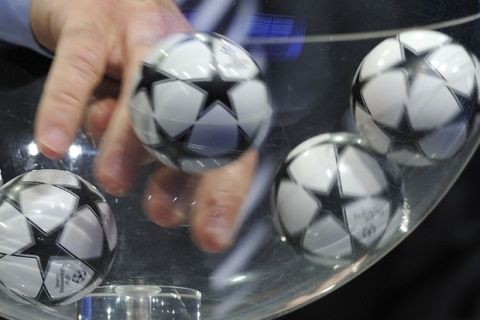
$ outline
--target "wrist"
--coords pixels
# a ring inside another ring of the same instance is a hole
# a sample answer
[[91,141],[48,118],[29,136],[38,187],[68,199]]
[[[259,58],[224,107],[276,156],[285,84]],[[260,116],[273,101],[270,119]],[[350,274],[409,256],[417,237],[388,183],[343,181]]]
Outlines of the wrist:
[[29,48],[45,55],[50,55],[50,53],[37,42],[32,31],[30,20],[30,12],[31,4],[30,0],[0,0],[4,2],[0,7],[0,38],[3,40],[11,43]]

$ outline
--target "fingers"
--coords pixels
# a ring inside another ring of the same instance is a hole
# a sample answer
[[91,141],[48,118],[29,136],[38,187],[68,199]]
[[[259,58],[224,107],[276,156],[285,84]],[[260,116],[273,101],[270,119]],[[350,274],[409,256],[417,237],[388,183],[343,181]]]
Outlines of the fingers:
[[71,23],[65,26],[61,33],[54,61],[47,79],[37,113],[35,128],[35,136],[41,152],[48,157],[56,159],[62,157],[73,140],[81,123],[84,109],[87,104],[94,90],[103,78],[106,66],[108,47],[104,38],[107,31],[101,28],[100,21],[89,23]]
[[171,228],[179,225],[184,222],[192,204],[192,195],[197,181],[196,177],[165,167],[161,167],[149,180],[146,190],[143,203],[145,211],[151,221],[163,227]]
[[141,163],[146,161],[146,153],[136,136],[130,124],[128,105],[136,72],[139,70],[140,64],[155,43],[170,30],[175,31],[181,31],[186,29],[182,15],[172,21],[171,25],[167,25],[164,17],[170,15],[163,12],[156,5],[152,7],[145,7],[141,14],[132,14],[126,27],[125,44],[125,63],[122,77],[123,81],[120,96],[114,113],[105,131],[94,171],[98,180],[110,194],[121,196],[125,195],[132,183]]
[[108,193],[117,196],[122,196],[126,195],[130,188],[138,171],[145,152],[144,148],[138,140],[129,124],[127,108],[117,108],[104,135],[101,147],[95,163],[94,174],[97,180]]
[[146,45],[142,45],[140,44],[130,51],[126,57],[127,61],[124,72],[121,93],[115,111],[112,116],[104,133],[102,142],[94,169],[94,173],[97,179],[107,192],[113,195],[120,196],[125,196],[133,183],[135,176],[139,169],[146,152],[141,143],[136,136],[130,124],[128,105],[133,84],[134,75],[139,67],[139,63],[147,53],[150,48]]
[[117,103],[120,88],[120,84],[113,80],[106,78],[102,83],[95,91],[88,107],[87,108],[84,118],[84,130],[88,135],[98,141],[104,134],[111,119]]
[[197,193],[194,199],[197,201],[194,214],[192,215],[191,228],[192,236],[194,240],[200,248],[208,252],[220,252],[226,250],[234,242],[238,226],[237,224],[240,210],[253,178],[257,163],[257,151],[250,151],[231,164],[206,174],[200,181],[197,189]]

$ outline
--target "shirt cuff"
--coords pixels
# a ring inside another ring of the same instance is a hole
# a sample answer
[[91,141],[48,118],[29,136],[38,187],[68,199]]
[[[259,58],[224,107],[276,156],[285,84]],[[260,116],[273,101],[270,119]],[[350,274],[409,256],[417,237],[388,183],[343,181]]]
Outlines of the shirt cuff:
[[47,56],[51,56],[51,54],[37,42],[33,34],[30,23],[30,7],[31,3],[30,0],[0,0],[0,39],[11,43],[29,48]]

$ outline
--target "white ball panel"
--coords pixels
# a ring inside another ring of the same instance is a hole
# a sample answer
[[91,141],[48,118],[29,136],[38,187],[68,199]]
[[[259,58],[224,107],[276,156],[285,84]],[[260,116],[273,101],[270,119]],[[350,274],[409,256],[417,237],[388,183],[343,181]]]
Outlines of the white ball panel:
[[412,127],[417,130],[433,129],[443,125],[457,116],[461,111],[457,101],[441,79],[423,74],[419,74],[411,86],[410,96],[407,105],[407,111]]
[[[84,289],[86,285],[91,280],[95,272],[79,260],[73,259],[64,259],[66,258],[58,259],[52,258],[49,262],[44,283],[49,295],[54,299],[59,299],[71,296]],[[76,274],[82,275],[82,278],[77,278],[78,282],[73,281]]]
[[352,248],[349,234],[332,216],[326,216],[310,226],[305,234],[303,242],[303,247],[307,250],[313,252],[318,255],[322,255],[335,258],[339,258],[351,255],[352,253]]
[[212,54],[209,48],[202,42],[196,39],[192,39],[192,40],[180,43],[170,49],[158,65],[158,69],[182,80],[187,80],[210,79],[213,73],[212,66]]
[[113,213],[110,207],[107,203],[103,202],[97,202],[97,206],[99,210],[102,221],[102,225],[107,238],[107,241],[109,248],[111,251],[116,248],[118,240],[118,233],[116,221],[114,217]]
[[7,254],[13,254],[31,244],[34,242],[29,225],[25,217],[16,209],[5,201],[0,207],[0,253]]
[[466,123],[462,122],[458,122],[442,128],[433,132],[421,140],[419,143],[422,149],[429,158],[437,160],[443,160],[451,157],[458,152],[465,143],[468,135],[468,127]]
[[[362,95],[366,106],[375,120],[389,126],[394,127],[398,125],[404,112],[404,105],[408,96],[407,79],[406,74],[399,70],[395,70],[393,71],[389,71],[374,78],[366,84],[362,91]],[[391,89],[395,87],[395,91]]]
[[391,206],[390,202],[385,199],[377,198],[363,198],[345,206],[345,211],[350,232],[352,236],[353,236],[364,245],[368,247],[372,246],[372,244],[382,236],[387,227],[389,221]]
[[400,44],[396,39],[387,39],[381,43],[370,52],[366,57],[362,65],[359,76],[361,81],[362,81],[383,71],[388,69],[404,60]]
[[73,213],[76,209],[78,200],[76,196],[64,190],[47,184],[44,184],[31,187],[20,192],[20,206],[23,213],[27,218],[33,222],[46,233],[48,234],[66,221]]
[[332,186],[337,180],[337,166],[335,145],[329,144],[325,144],[316,146],[304,152],[292,161],[288,169],[289,173],[295,181],[306,188],[314,190],[323,193],[329,192]]
[[444,34],[435,31],[425,30],[416,30],[414,31],[410,31],[400,34],[399,39],[403,44],[417,53],[422,53],[440,46],[450,41],[452,39]]
[[183,33],[178,34],[170,35],[158,42],[152,50],[150,55],[145,58],[145,62],[151,65],[155,65],[160,63],[162,59],[166,56],[171,48],[182,42],[186,41],[191,40],[191,36],[187,34]]
[[219,72],[222,77],[227,80],[235,80],[250,79],[256,76],[259,72],[258,67],[246,51],[240,47],[224,39],[213,38],[213,50]]
[[335,135],[333,134],[321,134],[323,135],[316,136],[305,141],[300,144],[293,149],[288,155],[286,159],[287,162],[290,161],[304,152],[309,150],[314,147],[318,145],[325,144],[331,144],[334,139],[335,139]]
[[375,149],[378,153],[386,154],[390,148],[392,142],[390,138],[386,135],[383,132],[372,119],[371,115],[368,114],[361,109],[358,105],[355,110],[355,114],[357,126],[363,137],[364,137],[371,147]]
[[388,184],[382,169],[376,160],[364,152],[354,147],[348,147],[341,156],[338,162],[338,167],[343,195],[361,197],[376,194],[384,190]]
[[250,81],[246,81],[233,89],[230,93],[237,115],[240,127],[251,137],[256,133],[259,127],[270,115],[270,109],[267,89],[264,83],[258,80],[254,80]]
[[281,221],[288,234],[293,235],[303,231],[308,225],[319,209],[319,204],[315,199],[297,184],[290,181],[282,181],[279,186],[276,202],[277,204],[277,211]]
[[61,170],[47,169],[42,169],[44,170],[32,171],[28,172],[22,177],[22,181],[29,182],[37,182],[41,183],[57,185],[78,188],[80,187],[79,181],[75,175],[69,172]]
[[238,149],[238,134],[237,122],[229,112],[225,110],[223,106],[219,104],[216,104],[201,118],[197,121],[192,131],[188,142],[187,149],[200,155],[207,156],[218,156]]
[[41,289],[43,280],[37,259],[25,257],[7,256],[0,259],[0,281],[11,290],[19,294],[34,298],[37,296]]
[[99,221],[89,207],[84,207],[76,213],[74,217],[69,220],[65,225],[63,231],[59,240],[59,244],[71,252],[77,257],[81,259],[88,259],[97,258],[101,256],[103,245],[103,230]]
[[475,80],[475,66],[468,52],[461,45],[455,44],[447,45],[437,50],[428,57],[427,59],[446,80],[448,86],[468,97],[472,94]]
[[[477,86],[477,88],[480,88],[480,63],[477,57],[475,56],[473,56],[473,60],[475,68],[475,83]],[[480,94],[478,94],[477,97],[477,103],[480,104]]]
[[153,111],[150,105],[149,100],[147,96],[146,90],[142,90],[136,94],[131,102],[131,115],[134,129],[142,143],[149,145],[155,145],[160,143],[160,138],[156,130],[154,119]]
[[193,125],[197,118],[198,113],[203,103],[205,95],[200,91],[194,87],[182,81],[170,81],[157,84],[154,89],[155,108],[155,116],[157,121],[165,132],[172,138],[175,137],[189,128]]

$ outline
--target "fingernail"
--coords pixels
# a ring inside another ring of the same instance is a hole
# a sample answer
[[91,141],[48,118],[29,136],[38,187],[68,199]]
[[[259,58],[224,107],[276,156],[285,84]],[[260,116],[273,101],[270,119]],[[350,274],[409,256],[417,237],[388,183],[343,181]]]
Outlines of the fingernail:
[[56,127],[51,127],[46,129],[44,133],[39,139],[41,147],[45,147],[52,151],[58,155],[63,155],[68,148],[71,142],[70,136],[62,128]]
[[205,227],[204,232],[209,235],[215,240],[216,244],[225,247],[230,245],[234,236],[232,228],[227,218],[228,216],[224,209],[216,208],[210,213],[205,222]]

